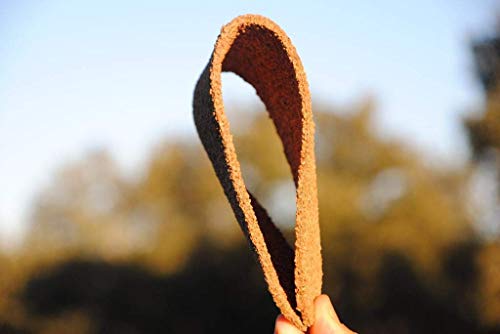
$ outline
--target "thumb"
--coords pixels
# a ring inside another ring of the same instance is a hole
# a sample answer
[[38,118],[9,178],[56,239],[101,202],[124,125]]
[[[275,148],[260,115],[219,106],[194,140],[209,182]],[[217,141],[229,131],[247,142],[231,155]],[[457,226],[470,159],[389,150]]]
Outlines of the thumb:
[[310,329],[310,334],[349,334],[354,333],[341,323],[334,309],[329,297],[326,295],[321,295],[316,298],[314,303],[315,309],[315,323]]
[[274,334],[304,334],[298,329],[282,315],[279,315],[276,320]]

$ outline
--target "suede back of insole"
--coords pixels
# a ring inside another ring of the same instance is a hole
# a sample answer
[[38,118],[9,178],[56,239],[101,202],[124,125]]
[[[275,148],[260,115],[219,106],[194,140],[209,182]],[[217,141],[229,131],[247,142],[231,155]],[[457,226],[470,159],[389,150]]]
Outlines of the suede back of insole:
[[[313,300],[321,293],[322,277],[322,266],[318,211],[316,171],[314,149],[314,127],[308,83],[301,62],[293,45],[283,30],[269,19],[256,15],[244,15],[236,18],[222,28],[208,64],[201,75],[196,85],[193,104],[195,124],[200,138],[209,157],[227,198],[242,229],[256,253],[271,294],[280,311],[301,330],[305,331],[314,321]],[[296,203],[295,246],[293,250],[270,218],[265,210],[246,188],[233,142],[228,120],[225,114],[221,88],[221,71],[234,72],[254,87],[267,109],[283,145],[284,151],[292,173],[296,189]]]

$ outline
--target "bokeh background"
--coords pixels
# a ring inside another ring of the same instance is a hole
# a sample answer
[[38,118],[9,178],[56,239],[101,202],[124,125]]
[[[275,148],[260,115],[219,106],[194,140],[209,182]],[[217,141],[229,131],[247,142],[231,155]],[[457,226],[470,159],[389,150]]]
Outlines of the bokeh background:
[[[194,84],[205,65],[221,26],[242,13],[259,13],[272,18],[289,34],[303,61],[311,87],[317,131],[316,135],[320,214],[325,273],[324,289],[332,298],[343,321],[361,333],[500,333],[500,53],[499,2],[491,0],[346,2],[334,1],[270,3],[169,1],[22,1],[0,0],[0,333],[271,333],[277,313],[254,258],[236,222],[193,128],[191,103]],[[253,89],[234,75],[223,74],[223,93],[246,183],[266,207],[292,243],[295,210],[293,184],[277,135]]]

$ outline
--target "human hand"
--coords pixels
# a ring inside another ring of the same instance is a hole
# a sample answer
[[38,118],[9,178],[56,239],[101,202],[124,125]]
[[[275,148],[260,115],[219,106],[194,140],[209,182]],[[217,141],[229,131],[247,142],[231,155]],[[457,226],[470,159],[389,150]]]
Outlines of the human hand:
[[[334,309],[329,297],[326,295],[320,295],[314,300],[315,314],[315,322],[308,332],[310,334],[356,334],[341,323]],[[279,315],[276,320],[275,329],[274,334],[304,334],[298,329],[282,315]]]

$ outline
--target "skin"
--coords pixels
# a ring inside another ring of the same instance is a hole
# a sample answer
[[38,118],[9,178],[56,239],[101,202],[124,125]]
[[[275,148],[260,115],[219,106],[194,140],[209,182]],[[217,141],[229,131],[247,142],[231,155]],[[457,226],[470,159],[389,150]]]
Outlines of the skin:
[[[341,323],[328,296],[326,295],[320,295],[315,300],[314,304],[316,317],[315,322],[308,332],[310,334],[357,334]],[[303,334],[303,332],[298,329],[289,322],[283,315],[279,315],[276,320],[274,334]]]

